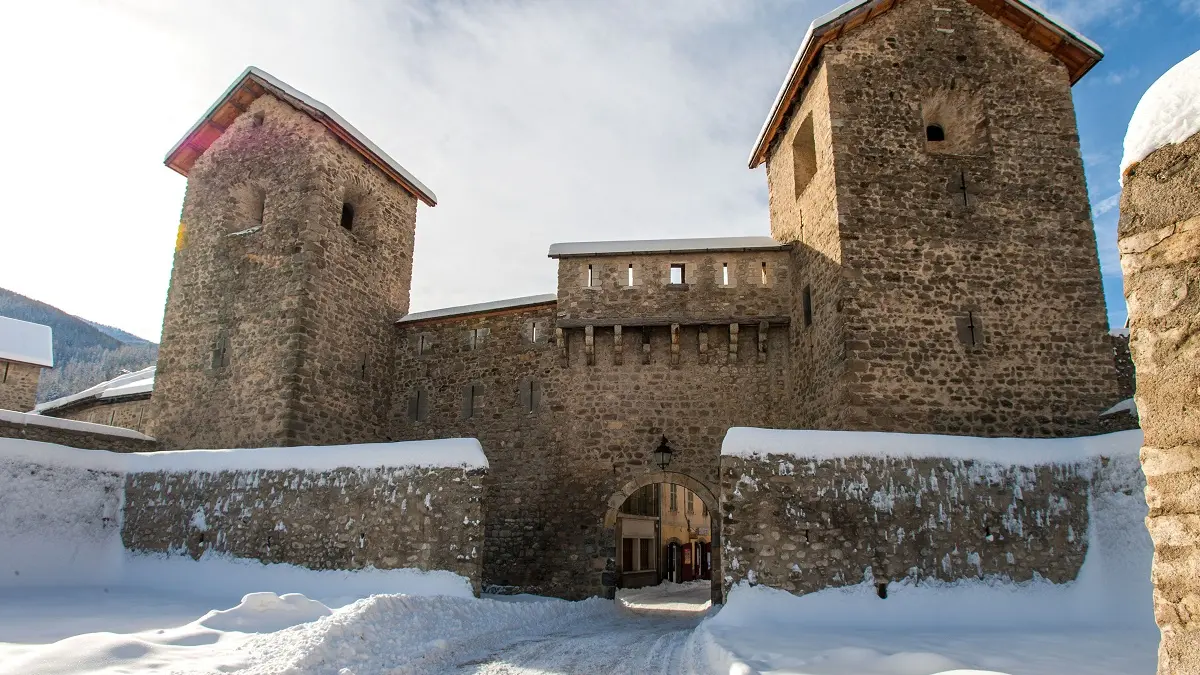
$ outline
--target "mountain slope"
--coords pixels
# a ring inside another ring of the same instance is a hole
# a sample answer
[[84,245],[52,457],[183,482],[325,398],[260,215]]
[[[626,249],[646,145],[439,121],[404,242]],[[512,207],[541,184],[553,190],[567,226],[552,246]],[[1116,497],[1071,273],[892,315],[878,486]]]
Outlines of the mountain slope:
[[0,287],[0,315],[50,326],[53,331],[55,369],[43,369],[38,392],[38,401],[41,402],[76,392],[120,374],[124,370],[137,370],[156,363],[158,345],[112,327],[96,324],[69,314],[52,306],[4,289]]

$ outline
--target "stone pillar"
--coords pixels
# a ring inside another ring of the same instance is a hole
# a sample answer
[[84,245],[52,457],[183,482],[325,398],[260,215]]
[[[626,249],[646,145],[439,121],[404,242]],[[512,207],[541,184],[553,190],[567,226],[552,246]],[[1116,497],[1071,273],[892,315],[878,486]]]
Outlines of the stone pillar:
[[1147,479],[1148,527],[1155,546],[1153,572],[1155,616],[1162,633],[1159,655],[1159,675],[1200,675],[1200,189],[1200,137],[1199,133],[1183,143],[1163,147],[1126,171],[1118,236],[1131,329],[1130,348],[1137,373],[1136,400],[1145,439],[1140,459]]

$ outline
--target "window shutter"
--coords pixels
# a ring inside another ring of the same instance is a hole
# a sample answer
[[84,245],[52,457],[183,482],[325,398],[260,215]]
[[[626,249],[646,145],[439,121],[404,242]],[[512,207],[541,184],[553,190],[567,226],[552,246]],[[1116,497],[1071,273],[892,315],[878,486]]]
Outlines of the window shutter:
[[428,419],[429,399],[429,394],[422,389],[418,389],[417,420],[423,422]]
[[971,323],[970,318],[966,316],[955,317],[956,329],[958,338],[963,345],[974,346],[974,332]]
[[518,394],[520,407],[522,411],[528,412],[532,410],[532,380],[525,378],[520,381]]
[[420,395],[419,390],[415,390],[410,397],[408,404],[408,419],[412,422],[420,421],[420,413],[419,409],[420,399]]
[[463,387],[461,399],[461,408],[460,413],[462,419],[469,419],[473,413],[473,403],[472,399],[474,394],[473,389],[474,385],[468,384]]

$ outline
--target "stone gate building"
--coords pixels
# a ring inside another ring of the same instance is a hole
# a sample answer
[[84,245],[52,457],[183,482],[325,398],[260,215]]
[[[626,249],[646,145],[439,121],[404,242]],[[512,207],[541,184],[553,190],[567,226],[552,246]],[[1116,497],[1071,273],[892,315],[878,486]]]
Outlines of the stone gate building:
[[[717,515],[720,443],[732,425],[1030,437],[1079,436],[1101,431],[1099,415],[1119,398],[1070,87],[1103,57],[1098,47],[1018,0],[868,0],[814,21],[753,149],[749,166],[766,165],[772,236],[554,244],[548,254],[559,263],[556,294],[408,314],[417,204],[435,205],[434,193],[330,109],[258,69],[247,69],[168,155],[167,164],[188,178],[147,431],[168,448],[310,445],[468,436],[480,439],[490,462],[485,503],[484,586],[576,598],[609,591],[617,580],[613,529],[621,502],[644,485],[666,481],[687,486]],[[676,453],[665,473],[652,465],[650,455],[664,434]],[[719,556],[722,517],[712,518],[713,556]]]

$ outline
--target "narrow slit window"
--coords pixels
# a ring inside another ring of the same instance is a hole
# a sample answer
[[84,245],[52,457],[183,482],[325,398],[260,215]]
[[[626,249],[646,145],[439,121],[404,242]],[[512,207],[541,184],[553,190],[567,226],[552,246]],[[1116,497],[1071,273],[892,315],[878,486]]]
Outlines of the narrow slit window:
[[938,124],[931,124],[926,127],[927,142],[943,142],[946,140],[946,136],[944,128]]
[[534,321],[531,325],[531,342],[536,343],[538,340],[539,335],[538,334],[538,324]]
[[634,285],[634,276],[633,263],[629,263],[627,270],[627,285],[631,287]]
[[760,280],[762,285],[767,285],[768,281],[767,264],[765,261],[761,263],[761,276]]
[[803,289],[802,294],[803,316],[805,326],[811,326],[813,322],[813,316],[812,301],[811,286],[807,285]]
[[722,263],[722,285],[729,286],[729,268],[728,263]]
[[343,228],[349,231],[353,229],[355,218],[355,208],[349,202],[343,202],[341,212],[340,223]]
[[670,269],[670,284],[685,284],[685,264],[671,264]]

